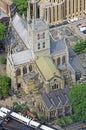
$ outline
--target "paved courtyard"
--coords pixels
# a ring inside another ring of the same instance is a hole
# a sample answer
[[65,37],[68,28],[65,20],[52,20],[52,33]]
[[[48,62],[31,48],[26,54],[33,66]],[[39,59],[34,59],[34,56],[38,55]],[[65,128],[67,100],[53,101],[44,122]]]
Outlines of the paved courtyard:
[[79,35],[75,35],[77,34],[72,31],[74,30],[67,26],[61,26],[61,27],[54,29],[51,30],[51,34],[54,39],[56,40],[60,38],[65,38],[65,39],[67,43],[67,44],[72,46],[75,45],[76,42],[81,40],[82,39]]
[[56,40],[60,38],[65,38],[66,41],[68,45],[73,46],[77,43],[76,42],[86,39],[86,34],[83,34],[83,32],[81,32],[77,26],[79,24],[81,24],[86,25],[86,19],[81,19],[83,20],[77,20],[79,21],[68,24],[60,26],[55,28],[51,28],[50,31],[51,36]]

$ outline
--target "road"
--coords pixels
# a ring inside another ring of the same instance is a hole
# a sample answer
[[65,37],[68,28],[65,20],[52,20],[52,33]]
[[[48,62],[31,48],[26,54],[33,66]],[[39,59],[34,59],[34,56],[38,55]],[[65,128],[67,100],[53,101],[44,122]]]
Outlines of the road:
[[65,130],[80,130],[82,128],[83,124],[84,123],[76,123],[74,124],[69,126],[64,129]]
[[8,128],[8,130],[35,130],[35,129],[25,125],[13,119],[11,119],[8,123],[4,122],[3,121],[2,125],[4,128]]

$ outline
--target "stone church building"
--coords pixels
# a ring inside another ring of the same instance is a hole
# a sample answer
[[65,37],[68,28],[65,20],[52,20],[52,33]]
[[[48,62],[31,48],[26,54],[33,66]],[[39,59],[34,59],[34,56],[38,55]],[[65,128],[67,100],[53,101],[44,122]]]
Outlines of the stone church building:
[[[29,19],[29,20],[26,24],[25,21],[17,14],[16,14],[11,24],[12,28],[12,32],[16,40],[16,43],[13,44],[11,48],[12,54],[10,53],[8,53],[7,66],[7,73],[12,79],[12,85],[14,89],[17,89],[18,86],[22,86],[23,88],[24,76],[26,74],[28,75],[31,71],[35,71],[35,73],[38,73],[39,71],[39,75],[42,77],[43,81],[46,80],[45,82],[50,82],[51,78],[54,83],[54,78],[60,78],[58,79],[62,81],[59,83],[57,88],[63,88],[64,86],[64,79],[65,71],[67,71],[69,54],[68,53],[68,49],[66,44],[65,39],[59,39],[56,41],[50,37],[49,28],[48,23],[40,19]],[[48,77],[50,74],[50,71],[52,71],[51,74],[52,73],[51,77],[50,76],[48,80]],[[47,72],[49,74],[47,74],[48,76],[46,77],[44,77]],[[43,74],[44,72],[45,71],[45,74]],[[46,69],[44,70],[43,70],[44,68]],[[49,83],[47,84],[52,84],[50,83]],[[51,69],[50,67],[51,64]],[[42,63],[43,61],[43,65]],[[49,68],[49,72],[48,70]],[[44,56],[46,57],[43,57]],[[47,70],[46,68],[47,67]]]
[[[31,18],[30,14],[30,10],[28,10],[27,21],[25,21],[22,17],[17,14],[15,16],[12,22],[11,21],[12,40],[7,57],[7,74],[10,78],[11,76],[12,85],[11,85],[13,90],[15,91],[22,87],[26,94],[31,93],[33,94],[35,101],[35,106],[39,108],[39,110],[43,107],[43,111],[49,121],[52,118],[61,116],[70,115],[71,113],[70,101],[66,92],[65,87],[72,87],[72,83],[76,83],[76,72],[79,73],[78,69],[74,70],[69,61],[69,52],[65,39],[59,38],[58,40],[54,40],[52,36],[50,34],[48,21],[38,18],[37,17]],[[35,10],[36,5],[33,9]],[[52,117],[52,113],[53,113],[53,117]]]

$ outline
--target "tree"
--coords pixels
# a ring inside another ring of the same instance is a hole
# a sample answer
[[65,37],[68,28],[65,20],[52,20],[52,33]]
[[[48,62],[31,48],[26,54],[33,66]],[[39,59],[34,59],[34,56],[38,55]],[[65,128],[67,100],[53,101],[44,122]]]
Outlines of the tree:
[[30,111],[29,107],[26,105],[25,107],[24,105],[23,111],[24,111],[27,112],[25,111]]
[[6,25],[1,23],[0,24],[0,40],[4,40],[6,37]]
[[76,43],[76,44],[74,48],[74,51],[78,54],[86,52],[86,40],[84,41],[80,41],[82,42]]
[[6,64],[7,60],[6,57],[0,57],[0,63],[2,64]]
[[0,75],[0,96],[5,97],[9,94],[9,91],[11,83],[11,79],[9,77]]
[[16,108],[18,104],[16,101],[14,102],[13,103],[13,108]]
[[1,50],[4,49],[4,44],[2,44],[6,41],[4,41],[6,38],[6,25],[1,23],[0,24],[0,48]]
[[64,127],[73,123],[73,121],[71,116],[67,117],[63,117],[59,119],[57,119],[57,124],[61,126],[62,127]]
[[86,120],[86,84],[78,84],[74,86],[71,90],[69,94],[71,101],[71,103],[74,113],[73,119],[76,121],[82,121]]
[[21,15],[23,15],[24,14],[26,18],[27,14],[28,1],[26,0],[13,0],[13,1],[17,8],[18,13]]
[[46,121],[47,119],[45,115],[43,115],[40,117],[42,121]]
[[37,113],[37,112],[34,111],[32,112],[34,116],[35,114],[36,118],[38,116]]

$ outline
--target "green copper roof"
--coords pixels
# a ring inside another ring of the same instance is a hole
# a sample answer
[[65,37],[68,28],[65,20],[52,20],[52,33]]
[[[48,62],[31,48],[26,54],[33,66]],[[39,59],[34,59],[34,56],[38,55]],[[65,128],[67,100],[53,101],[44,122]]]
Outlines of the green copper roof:
[[36,60],[36,63],[42,75],[43,75],[46,80],[50,80],[51,79],[55,76],[61,77],[59,70],[57,70],[55,64],[54,66],[53,61],[48,57],[42,56]]

